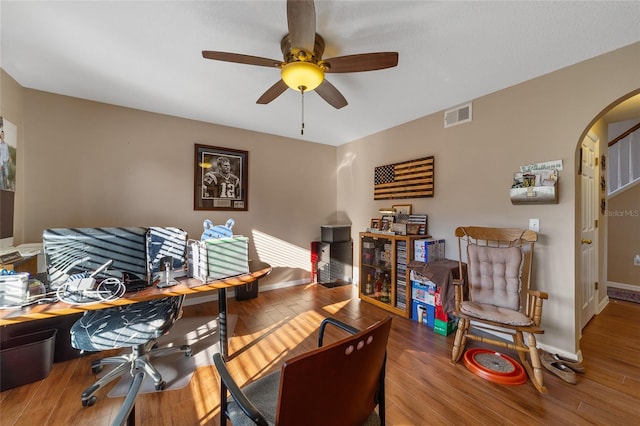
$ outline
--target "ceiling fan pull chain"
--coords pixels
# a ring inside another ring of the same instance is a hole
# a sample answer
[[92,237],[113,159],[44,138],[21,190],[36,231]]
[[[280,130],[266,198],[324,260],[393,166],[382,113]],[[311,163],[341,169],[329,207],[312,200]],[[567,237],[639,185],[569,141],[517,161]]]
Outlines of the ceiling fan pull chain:
[[301,135],[304,135],[304,89],[301,85],[300,90],[301,88]]

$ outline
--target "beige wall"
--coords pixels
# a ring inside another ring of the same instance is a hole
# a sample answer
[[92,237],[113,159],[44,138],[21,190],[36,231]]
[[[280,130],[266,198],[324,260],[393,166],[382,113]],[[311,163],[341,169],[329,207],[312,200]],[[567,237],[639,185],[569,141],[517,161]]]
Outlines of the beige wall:
[[[579,267],[576,263],[577,238],[576,221],[576,149],[582,137],[602,110],[619,98],[640,87],[640,42],[636,44],[486,96],[473,100],[473,122],[447,129],[443,128],[443,113],[437,113],[339,147],[338,152],[338,211],[348,211],[354,230],[363,230],[380,207],[389,206],[392,202],[373,201],[373,167],[430,155],[435,155],[435,197],[409,200],[415,212],[429,214],[429,231],[434,237],[445,238],[447,257],[457,258],[454,228],[461,225],[471,225],[528,227],[528,218],[540,218],[540,237],[536,248],[534,281],[537,288],[548,292],[550,296],[544,307],[543,324],[547,332],[539,339],[545,347],[568,353],[577,353],[579,346],[579,310],[575,307]],[[550,205],[511,205],[508,193],[513,174],[522,165],[549,160],[562,160],[565,168],[559,174],[559,203]]]
[[[17,210],[15,244],[40,241],[43,229],[56,227],[131,226],[177,226],[186,230],[191,238],[199,239],[205,218],[222,225],[230,216],[236,220],[235,233],[251,236],[250,257],[267,261],[277,268],[264,282],[299,281],[310,278],[309,244],[320,237],[320,225],[334,222],[336,215],[335,147],[311,143],[93,102],[27,89],[14,91],[11,97],[23,102],[23,119],[18,131],[24,136],[18,154],[23,160],[19,178],[20,191],[24,196],[23,206]],[[245,150],[249,151],[249,212],[193,211],[194,143]]]
[[[473,122],[444,130],[442,113],[433,114],[336,148],[290,140],[284,138],[80,100],[11,86],[11,99],[5,99],[5,81],[3,77],[3,115],[17,124],[24,137],[19,141],[24,157],[24,169],[17,176],[25,199],[16,219],[18,243],[36,241],[46,227],[63,226],[141,225],[175,225],[198,237],[205,217],[221,224],[229,214],[193,211],[193,143],[201,143],[250,151],[250,186],[249,213],[234,213],[238,233],[257,237],[263,249],[252,247],[252,256],[262,258],[289,251],[303,257],[310,241],[319,238],[319,225],[333,221],[352,222],[352,237],[366,228],[379,209],[393,203],[373,201],[373,167],[434,154],[436,163],[435,198],[408,200],[415,212],[428,213],[431,235],[447,239],[447,257],[456,258],[453,230],[460,225],[498,225],[527,227],[529,218],[540,218],[541,233],[536,252],[534,278],[537,288],[550,293],[544,314],[545,335],[540,339],[544,347],[575,354],[579,347],[579,322],[576,298],[579,266],[576,262],[576,147],[603,108],[640,86],[640,42],[636,44],[473,101]],[[564,169],[560,174],[558,205],[511,205],[508,194],[513,174],[520,165],[549,160],[564,160]],[[284,273],[272,275],[270,280],[295,279],[306,273],[295,266],[280,268]],[[272,261],[292,266],[298,257],[279,256]],[[24,112],[5,109],[6,105],[21,104]]]
[[[612,283],[640,286],[640,266],[633,266],[634,256],[640,254],[640,183],[619,193],[608,200],[607,213],[608,245],[607,249],[608,279]],[[636,236],[630,239],[629,236]]]

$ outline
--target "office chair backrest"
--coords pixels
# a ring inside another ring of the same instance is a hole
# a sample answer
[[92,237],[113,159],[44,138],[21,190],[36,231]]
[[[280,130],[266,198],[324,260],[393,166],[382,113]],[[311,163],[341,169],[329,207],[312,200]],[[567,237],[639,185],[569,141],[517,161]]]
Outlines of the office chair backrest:
[[384,378],[384,367],[386,356],[386,347],[390,330],[391,316],[384,320],[361,332],[329,345],[317,349],[287,361],[282,368],[276,424],[281,425],[319,424],[328,425],[344,424],[349,425],[363,424],[378,404],[378,397]]

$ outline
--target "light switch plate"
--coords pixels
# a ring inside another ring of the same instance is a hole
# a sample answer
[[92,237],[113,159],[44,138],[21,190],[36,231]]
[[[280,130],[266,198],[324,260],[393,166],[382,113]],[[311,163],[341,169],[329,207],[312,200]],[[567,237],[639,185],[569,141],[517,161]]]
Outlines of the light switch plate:
[[536,232],[539,232],[539,219],[529,219],[529,229]]

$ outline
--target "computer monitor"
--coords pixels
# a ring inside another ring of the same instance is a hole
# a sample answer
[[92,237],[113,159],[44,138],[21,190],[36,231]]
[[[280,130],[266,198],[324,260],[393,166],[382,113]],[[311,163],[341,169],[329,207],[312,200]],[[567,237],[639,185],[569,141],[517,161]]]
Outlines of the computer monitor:
[[162,264],[167,260],[170,260],[170,271],[178,271],[185,270],[186,260],[187,233],[181,229],[174,227],[149,227],[147,234],[147,257],[150,272],[154,275],[164,270],[166,265]]
[[98,278],[113,277],[130,281],[142,282],[146,285],[150,285],[152,280],[147,258],[147,238],[148,228],[142,227],[108,227],[103,228],[62,228],[48,229],[43,232],[43,248],[47,269],[49,287],[55,289],[66,282],[73,275],[94,271],[109,261],[114,261]]
[[170,270],[177,271],[185,269],[186,260],[187,232],[175,227],[112,227],[108,228],[58,228],[45,230],[43,234],[43,248],[47,270],[47,279],[50,288],[54,289],[65,283],[72,275],[95,271],[107,262],[114,262],[96,278],[114,277],[123,280],[129,289],[137,289],[151,284],[158,279],[158,273],[166,267],[163,263],[170,259]]

